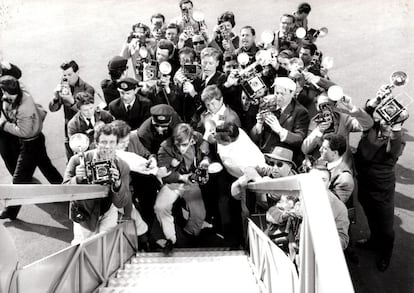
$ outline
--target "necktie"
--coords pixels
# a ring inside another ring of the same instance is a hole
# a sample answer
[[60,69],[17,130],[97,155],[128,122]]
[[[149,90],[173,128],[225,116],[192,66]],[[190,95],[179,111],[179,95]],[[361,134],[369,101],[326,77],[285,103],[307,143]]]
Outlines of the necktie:
[[88,122],[87,121],[88,129],[93,129],[93,125],[91,119],[92,118],[86,118]]
[[276,109],[274,113],[278,120],[279,118],[280,120],[281,112],[281,108],[277,108],[279,109]]

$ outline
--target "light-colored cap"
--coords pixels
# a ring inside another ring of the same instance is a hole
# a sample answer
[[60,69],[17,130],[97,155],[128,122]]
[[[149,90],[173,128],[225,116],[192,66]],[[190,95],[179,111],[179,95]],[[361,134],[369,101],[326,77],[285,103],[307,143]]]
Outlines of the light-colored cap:
[[296,86],[295,82],[291,79],[287,77],[279,77],[275,78],[274,82],[272,86],[272,87],[277,86],[283,87],[292,91],[294,91],[296,90]]

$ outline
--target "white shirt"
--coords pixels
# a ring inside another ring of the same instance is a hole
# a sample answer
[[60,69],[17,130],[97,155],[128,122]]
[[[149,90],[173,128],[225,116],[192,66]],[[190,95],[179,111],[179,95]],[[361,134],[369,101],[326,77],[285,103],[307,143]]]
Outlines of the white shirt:
[[327,165],[327,169],[330,170],[334,169],[336,167],[341,164],[342,160],[342,156],[337,160],[332,162],[328,162]]
[[128,106],[130,106],[131,110],[133,106],[136,99],[136,97],[129,103],[125,103],[124,101],[124,105],[127,112],[128,110]]
[[239,178],[244,174],[244,170],[248,167],[254,167],[261,166],[265,164],[265,158],[263,154],[257,146],[243,130],[239,127],[239,136],[236,141],[226,145],[217,144],[218,153],[222,161],[224,166],[229,173],[233,176]]
[[224,121],[223,119],[219,119],[223,117],[226,110],[226,107],[224,103],[223,104],[220,109],[219,109],[217,113],[213,114],[211,114],[211,119],[215,122],[216,126],[220,125],[224,123]]

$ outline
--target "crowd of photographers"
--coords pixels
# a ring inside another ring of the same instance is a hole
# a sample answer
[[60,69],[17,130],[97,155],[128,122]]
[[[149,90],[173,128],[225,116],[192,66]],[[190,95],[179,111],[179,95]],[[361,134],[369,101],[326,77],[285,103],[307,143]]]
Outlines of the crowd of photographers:
[[[271,194],[256,196],[246,190],[247,182],[264,178],[278,178],[312,170],[325,181],[343,249],[349,245],[349,211],[353,206],[353,197],[358,196],[367,217],[371,233],[370,239],[357,242],[360,247],[377,250],[377,268],[383,272],[389,265],[394,240],[393,221],[395,176],[394,167],[404,147],[400,126],[408,117],[407,110],[386,102],[393,99],[390,85],[383,86],[362,108],[356,107],[349,96],[343,94],[327,74],[332,60],[323,56],[315,43],[317,38],[328,33],[326,28],[316,30],[309,27],[307,18],[311,10],[310,4],[302,3],[293,14],[282,14],[277,31],[265,31],[258,40],[254,26],[244,25],[237,33],[234,14],[228,10],[219,17],[210,37],[202,13],[195,13],[192,0],[180,0],[181,15],[169,22],[159,12],[151,17],[149,26],[143,23],[134,24],[118,56],[111,58],[108,63],[109,78],[101,82],[103,99],[92,86],[80,78],[78,65],[74,60],[61,64],[62,79],[53,94],[48,108],[52,113],[63,108],[65,123],[65,147],[68,163],[63,177],[56,171],[47,155],[42,130],[44,112],[19,81],[22,72],[14,65],[1,59],[0,85],[2,100],[0,151],[15,184],[34,183],[33,172],[37,166],[51,183],[78,184],[103,184],[109,186],[109,198],[71,202],[70,216],[74,223],[74,243],[115,226],[119,218],[136,220],[140,243],[145,248],[158,245],[168,252],[181,238],[193,245],[202,245],[203,238],[213,236],[213,244],[237,247],[243,244],[243,219],[264,204],[277,203],[267,211],[267,220],[277,228],[277,235],[288,236],[297,220],[301,218],[300,201],[283,195]],[[350,151],[349,132],[363,132],[362,137],[355,154]],[[11,207],[2,211],[0,218],[16,219],[20,207]],[[129,68],[134,74],[128,77]]]

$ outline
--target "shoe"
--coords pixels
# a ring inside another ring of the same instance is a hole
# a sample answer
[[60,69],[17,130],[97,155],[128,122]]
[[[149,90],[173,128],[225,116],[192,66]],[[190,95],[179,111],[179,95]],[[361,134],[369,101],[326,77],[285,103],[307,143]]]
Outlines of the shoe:
[[355,244],[355,246],[361,249],[371,250],[375,250],[376,248],[376,246],[371,239],[360,239],[362,240],[358,240]]
[[386,271],[389,266],[390,262],[390,258],[388,257],[381,257],[377,260],[376,264],[377,268],[380,272],[382,272]]
[[13,216],[15,215],[11,215],[5,210],[1,212],[0,215],[0,219],[6,219],[15,220],[17,217],[17,215]]
[[171,256],[173,249],[174,244],[173,244],[171,240],[167,239],[167,240],[163,249],[163,254],[164,252],[165,256]]

